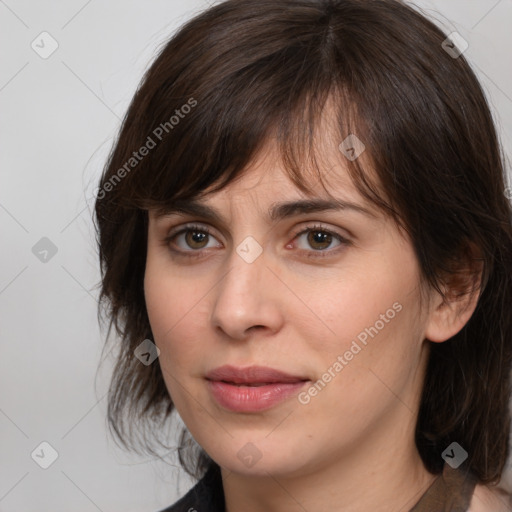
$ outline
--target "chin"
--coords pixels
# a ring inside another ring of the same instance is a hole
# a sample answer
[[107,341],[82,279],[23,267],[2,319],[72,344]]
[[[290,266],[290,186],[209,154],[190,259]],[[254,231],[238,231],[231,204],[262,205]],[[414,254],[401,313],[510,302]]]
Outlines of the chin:
[[[231,472],[243,475],[268,477],[269,474],[276,477],[280,476],[287,476],[300,473],[308,463],[304,453],[300,451],[300,447],[288,449],[281,444],[279,446],[274,443],[253,442],[248,439],[241,441],[232,442],[229,449],[223,450],[219,447],[211,452],[210,457],[223,468]],[[236,445],[237,448],[233,450]]]

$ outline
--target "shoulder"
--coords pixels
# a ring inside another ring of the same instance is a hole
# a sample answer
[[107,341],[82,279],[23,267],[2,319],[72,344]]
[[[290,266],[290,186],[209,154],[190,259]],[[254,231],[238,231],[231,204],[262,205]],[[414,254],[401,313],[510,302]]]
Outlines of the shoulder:
[[512,496],[497,487],[485,486],[487,485],[477,484],[474,491],[468,512],[512,512]]

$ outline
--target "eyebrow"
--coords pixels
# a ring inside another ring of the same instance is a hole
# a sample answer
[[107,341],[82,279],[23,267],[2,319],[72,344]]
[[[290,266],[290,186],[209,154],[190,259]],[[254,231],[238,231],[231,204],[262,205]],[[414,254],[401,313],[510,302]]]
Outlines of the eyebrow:
[[[274,222],[298,215],[302,215],[327,211],[340,211],[347,210],[366,215],[373,218],[377,217],[375,213],[364,207],[358,204],[336,198],[334,199],[307,199],[284,202],[273,203],[268,210],[268,217],[270,221]],[[217,210],[196,200],[181,200],[175,201],[170,205],[162,210],[156,217],[166,216],[175,213],[195,216],[220,223],[227,224],[225,220]]]

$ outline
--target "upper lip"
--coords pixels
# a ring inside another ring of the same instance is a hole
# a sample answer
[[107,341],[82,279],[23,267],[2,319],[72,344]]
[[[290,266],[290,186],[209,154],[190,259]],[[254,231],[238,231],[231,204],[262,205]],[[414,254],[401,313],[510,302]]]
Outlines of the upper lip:
[[304,381],[308,380],[307,378],[290,374],[279,370],[268,367],[259,366],[241,367],[237,367],[229,365],[224,365],[209,372],[206,376],[208,380],[229,382],[237,384],[252,383],[287,383]]

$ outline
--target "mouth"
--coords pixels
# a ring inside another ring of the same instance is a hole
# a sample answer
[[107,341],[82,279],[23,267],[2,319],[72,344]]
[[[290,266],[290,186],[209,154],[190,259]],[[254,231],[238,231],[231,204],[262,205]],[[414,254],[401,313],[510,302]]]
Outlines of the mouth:
[[217,382],[221,382],[239,387],[259,387],[274,384],[278,383],[276,382],[260,382],[256,383],[252,382],[244,383],[238,383],[230,381],[222,380]]
[[206,379],[212,381],[217,381],[235,385],[248,386],[255,387],[273,384],[284,383],[296,383],[310,380],[304,376],[295,375],[279,370],[267,367],[260,366],[240,367],[226,365],[217,368],[207,374]]
[[210,392],[215,401],[223,408],[235,412],[259,412],[273,407],[294,395],[311,379],[305,377],[293,375],[276,369],[255,366],[244,368],[229,366],[223,366],[207,374],[206,378]]

